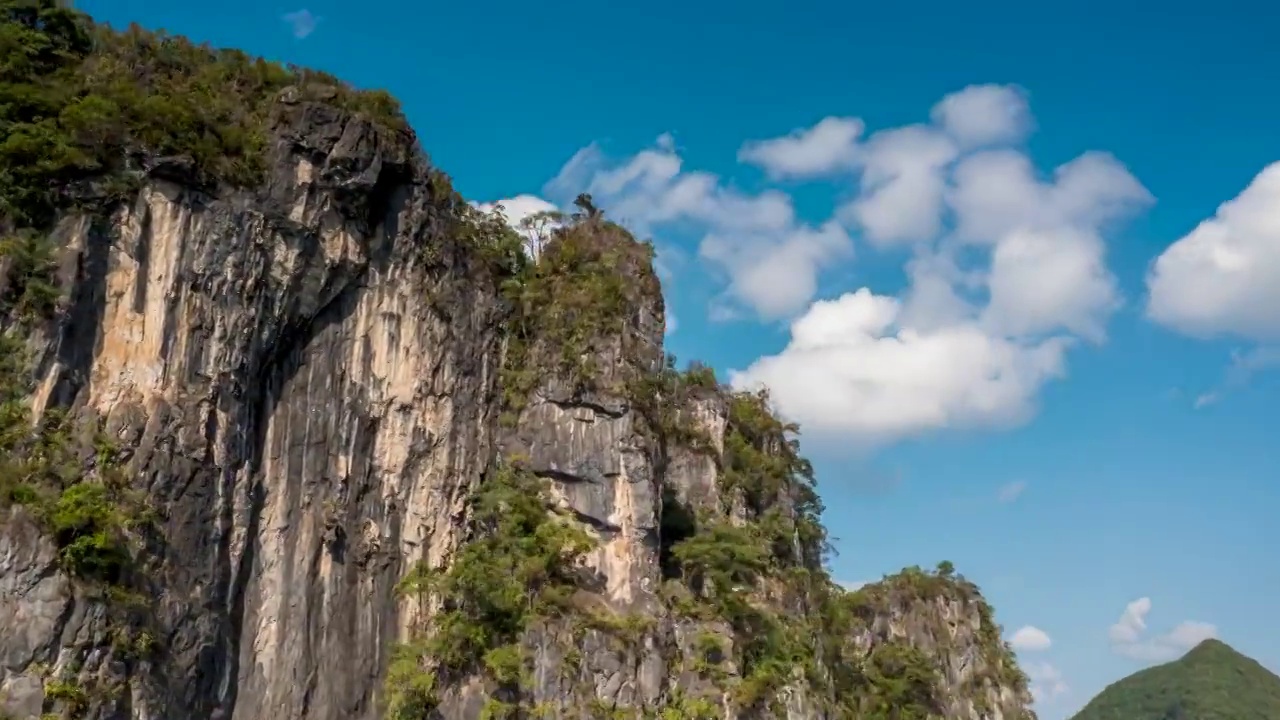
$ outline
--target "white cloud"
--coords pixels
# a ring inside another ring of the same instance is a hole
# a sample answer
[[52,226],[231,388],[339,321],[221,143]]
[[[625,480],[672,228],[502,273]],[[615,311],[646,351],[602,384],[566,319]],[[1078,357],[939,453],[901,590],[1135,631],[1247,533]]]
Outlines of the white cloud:
[[1023,668],[1031,681],[1030,690],[1037,703],[1048,703],[1068,693],[1070,689],[1059,669],[1055,666],[1048,662],[1033,662],[1025,664]]
[[1127,604],[1125,609],[1118,621],[1109,628],[1109,638],[1114,643],[1131,643],[1136,641],[1146,630],[1145,618],[1151,608],[1151,600],[1147,597],[1142,597]]
[[1215,404],[1220,401],[1222,396],[1221,392],[1215,391],[1209,391],[1196,396],[1192,404],[1194,409],[1201,409]]
[[1044,232],[1019,230],[1009,233],[994,248],[988,284],[992,299],[981,317],[993,330],[1014,335],[1031,335],[1063,329],[1091,339],[1101,339],[1105,334],[1105,320],[1120,302],[1115,280],[1103,261],[1103,241],[1094,234],[1064,227]]
[[626,225],[639,235],[648,235],[656,225],[684,221],[723,230],[746,230],[763,233],[783,231],[793,228],[797,222],[790,197],[779,190],[768,190],[756,195],[743,193],[724,185],[716,175],[699,171],[686,171],[668,135],[663,135],[654,145],[621,162],[612,160],[594,143],[574,155],[544,190],[550,198],[568,200],[583,192],[588,192],[610,217]]
[[794,131],[787,136],[761,141],[749,141],[739,150],[738,160],[764,167],[770,177],[777,178],[819,176],[853,168],[857,156],[857,141],[864,129],[864,123],[857,118],[827,117],[810,128]]
[[1216,638],[1218,633],[1215,625],[1208,623],[1193,621],[1184,621],[1176,626],[1164,637],[1175,647],[1189,649],[1206,640]]
[[289,12],[281,16],[281,19],[291,27],[291,31],[295,38],[300,39],[304,39],[314,32],[322,18],[314,15],[307,9],[302,9]]
[[861,158],[862,175],[860,195],[838,211],[841,219],[860,229],[870,241],[882,246],[923,241],[936,237],[942,230],[942,212],[946,179],[942,170],[955,159],[958,149],[950,139],[935,129],[921,124],[877,132],[869,139]]
[[[730,378],[737,387],[768,385],[778,409],[811,432],[837,434],[867,446],[946,428],[1003,428],[1020,424],[1034,414],[1039,388],[1066,373],[1066,351],[1082,340],[1102,342],[1107,320],[1121,302],[1114,278],[1106,267],[1104,235],[1120,221],[1151,203],[1151,195],[1114,157],[1088,152],[1041,178],[1023,152],[1007,148],[961,153],[962,147],[1016,139],[1030,127],[1030,119],[1010,110],[1002,116],[985,90],[970,89],[944,99],[933,111],[935,126],[917,125],[874,133],[860,151],[860,194],[840,212],[870,240],[883,246],[911,242],[915,251],[907,267],[908,285],[899,295],[883,295],[866,288],[817,302],[791,324],[791,342],[778,354],[761,358]],[[1004,98],[1015,108],[1022,98],[1011,91]]]
[[1149,292],[1147,314],[1155,321],[1192,336],[1205,337],[1228,334],[1263,341],[1280,339],[1280,314],[1274,309],[1280,306],[1280,161],[1263,169],[1237,197],[1221,205],[1213,217],[1200,223],[1192,232],[1172,244],[1155,261],[1146,279]]
[[[1147,190],[1117,161],[1106,153],[1087,153],[1043,176],[1022,151],[1007,146],[1022,141],[1034,126],[1023,92],[1007,86],[975,85],[945,97],[931,109],[929,122],[879,130],[863,140],[863,121],[835,116],[787,136],[745,143],[738,158],[763,166],[772,178],[829,176],[850,194],[825,223],[798,218],[790,196],[774,188],[748,193],[715,174],[686,168],[670,134],[630,157],[610,158],[595,143],[580,150],[542,190],[546,199],[563,204],[588,191],[609,216],[642,237],[658,234],[663,242],[690,242],[724,284],[710,307],[712,319],[754,317],[790,321],[791,340],[784,349],[729,374],[735,387],[770,386],[778,410],[813,433],[837,436],[850,447],[871,446],[944,429],[1014,427],[1032,417],[1041,387],[1065,375],[1067,351],[1082,341],[1103,342],[1107,320],[1122,301],[1105,261],[1106,238],[1117,223],[1153,201]],[[905,287],[892,293],[865,287],[815,302],[825,272],[853,259],[855,237],[882,249],[910,248]]]
[[1162,662],[1174,659],[1204,640],[1217,637],[1217,627],[1211,624],[1195,621],[1183,621],[1165,634],[1148,635],[1146,617],[1153,607],[1150,598],[1143,597],[1128,603],[1120,618],[1109,629],[1108,635],[1113,651],[1122,656],[1149,662]]
[[964,322],[925,333],[896,323],[902,305],[897,298],[873,294],[866,287],[833,300],[819,301],[791,325],[791,342],[780,354],[761,358],[741,372],[730,371],[730,383],[741,388],[762,384],[769,387],[779,411],[818,432],[833,431],[876,444],[942,427],[1013,426],[1031,415],[1034,393],[1046,380],[1063,375],[1066,339],[1053,338],[1034,344],[989,335],[975,322]]
[[996,144],[1020,142],[1029,133],[1033,125],[1025,94],[1020,88],[992,84],[970,86],[943,99],[931,111],[931,119],[963,147],[970,148]]
[[778,235],[748,236],[731,237],[726,234],[709,234],[704,238],[699,251],[700,257],[711,261],[728,270],[730,294],[755,308],[760,317],[768,320],[784,318],[804,307],[815,294],[820,269],[836,260],[852,257],[852,242],[844,229],[835,223],[828,223],[818,228],[800,227]]
[[837,581],[838,584],[850,592],[855,592],[869,584],[869,581]]
[[1024,492],[1027,486],[1027,482],[1019,480],[1008,483],[1000,488],[997,493],[997,499],[1000,503],[1005,504],[1011,503],[1018,499]]
[[930,111],[932,123],[879,131],[860,144],[865,124],[860,118],[828,117],[811,126],[774,139],[749,141],[740,149],[738,159],[764,167],[771,178],[817,177],[857,169],[861,174],[861,193],[842,208],[838,216],[845,222],[860,229],[870,241],[882,245],[917,242],[932,239],[942,230],[943,196],[947,185],[944,169],[964,151],[984,146],[1020,142],[1033,127],[1024,92],[1011,86],[973,85],[946,96]]
[[932,240],[942,231],[946,207],[947,177],[946,169],[965,151],[979,147],[1020,141],[1033,126],[1024,94],[1016,88],[994,85],[975,85],[945,96],[930,112],[933,125],[915,125],[880,131],[871,136],[858,156],[862,173],[860,194],[839,212],[844,220],[860,228],[869,240],[881,246]]
[[1017,651],[1034,652],[1048,650],[1052,644],[1050,636],[1042,630],[1036,627],[1028,625],[1020,628],[1012,635],[1009,641],[1011,646]]
[[1115,280],[1105,265],[1102,232],[1115,221],[1150,203],[1150,194],[1112,157],[1102,153],[1087,153],[1055,169],[1051,182],[1040,181],[1026,155],[1009,150],[993,150],[971,155],[956,166],[949,202],[956,215],[956,236],[962,242],[992,247],[992,263],[988,284],[992,297],[983,319],[997,331],[1025,335],[1063,329],[1093,340],[1102,339],[1105,320],[1120,302]]

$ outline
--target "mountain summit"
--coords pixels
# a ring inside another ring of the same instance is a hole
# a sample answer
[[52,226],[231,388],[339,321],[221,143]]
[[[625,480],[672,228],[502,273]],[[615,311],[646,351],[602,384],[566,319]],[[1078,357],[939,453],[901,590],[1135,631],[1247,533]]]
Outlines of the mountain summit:
[[1072,720],[1275,720],[1280,717],[1280,678],[1251,658],[1241,654],[1218,639],[1204,640],[1178,660],[1142,670],[1110,685],[1084,707]]

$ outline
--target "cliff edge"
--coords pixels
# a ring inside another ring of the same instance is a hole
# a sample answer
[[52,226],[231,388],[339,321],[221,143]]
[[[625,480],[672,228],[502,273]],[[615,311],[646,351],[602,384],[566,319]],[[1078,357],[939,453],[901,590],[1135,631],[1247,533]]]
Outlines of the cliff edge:
[[431,163],[388,94],[353,90],[332,77],[133,28],[116,32],[50,0],[0,0],[0,35],[18,51],[0,63],[0,385],[0,718],[301,720],[459,718],[1033,718],[1026,682],[977,588],[951,573],[909,570],[851,594],[837,587],[823,568],[827,545],[811,469],[764,396],[731,392],[698,364],[682,370],[663,351],[664,309],[650,249],[584,199],[534,253],[498,217],[473,210]]

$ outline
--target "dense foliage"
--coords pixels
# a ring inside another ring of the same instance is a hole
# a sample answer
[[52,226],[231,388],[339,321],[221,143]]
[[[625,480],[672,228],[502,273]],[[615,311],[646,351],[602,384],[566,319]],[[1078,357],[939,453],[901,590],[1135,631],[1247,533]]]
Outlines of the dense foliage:
[[541,481],[517,465],[503,463],[483,482],[470,501],[470,538],[444,570],[421,565],[402,581],[402,591],[416,598],[420,606],[439,608],[413,641],[398,648],[387,677],[388,716],[396,720],[425,719],[438,703],[437,685],[457,682],[476,674],[490,678],[516,702],[492,698],[489,712],[500,715],[519,701],[527,660],[522,640],[532,624],[572,612],[580,560],[593,545],[589,536],[570,519],[548,511],[548,500]]
[[0,0],[0,229],[45,228],[58,209],[72,203],[115,199],[135,184],[146,159],[162,156],[177,158],[190,165],[190,181],[205,184],[253,185],[264,177],[269,115],[279,92],[289,86],[367,115],[392,131],[408,132],[395,100],[384,91],[356,92],[324,73],[283,66],[233,50],[216,50],[180,37],[146,31],[134,25],[121,33],[90,21],[86,16],[56,0]]
[[578,395],[595,390],[618,391],[620,387],[602,387],[605,374],[619,376],[618,368],[598,367],[598,358],[609,356],[604,343],[620,342],[621,362],[629,355],[628,313],[633,312],[639,298],[656,291],[656,278],[651,277],[652,246],[635,242],[625,230],[594,213],[562,227],[540,248],[535,262],[526,263],[504,286],[504,294],[513,307],[507,329],[508,347],[503,370],[504,402],[509,423],[521,411],[538,385],[548,377],[557,377],[571,394]]
[[1177,661],[1145,669],[1110,685],[1084,707],[1072,720],[1273,720],[1280,717],[1280,679],[1258,663],[1217,640],[1205,640]]

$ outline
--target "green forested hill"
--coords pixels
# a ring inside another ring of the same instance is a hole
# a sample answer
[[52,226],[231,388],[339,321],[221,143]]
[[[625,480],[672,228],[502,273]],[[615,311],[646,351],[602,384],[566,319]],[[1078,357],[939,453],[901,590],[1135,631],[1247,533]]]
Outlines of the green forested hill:
[[1075,716],[1072,720],[1280,720],[1280,679],[1254,660],[1239,653],[1221,641],[1205,640],[1178,660],[1137,672],[1107,687]]

